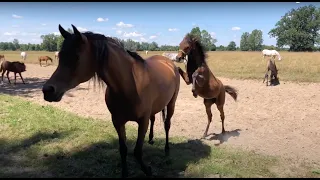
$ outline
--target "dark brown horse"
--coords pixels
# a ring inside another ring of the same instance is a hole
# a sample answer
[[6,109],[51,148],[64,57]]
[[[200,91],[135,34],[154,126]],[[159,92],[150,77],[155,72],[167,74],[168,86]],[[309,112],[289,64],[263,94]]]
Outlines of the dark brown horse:
[[39,59],[38,60],[41,67],[42,66],[41,63],[41,61],[45,61],[46,62],[46,66],[47,66],[47,62],[48,60],[52,62],[51,63],[53,62],[52,58],[48,56],[41,56],[37,58]]
[[1,61],[1,60],[5,60],[5,56],[0,54],[0,63]]
[[267,80],[266,82],[266,86],[268,86],[268,75],[269,77],[268,73],[270,70],[270,85],[274,85],[279,83],[278,72],[278,70],[274,61],[271,60],[273,59],[269,59],[269,61],[267,63],[267,68],[264,79],[263,78],[263,82],[264,84],[265,80]]
[[7,72],[7,78],[9,83],[11,84],[9,77],[9,72],[14,72],[14,75],[15,79],[14,84],[16,84],[16,74],[18,73],[20,77],[21,78],[23,83],[25,84],[25,83],[21,74],[21,72],[22,72],[26,71],[26,67],[25,64],[18,61],[11,62],[7,61],[3,61],[0,67],[0,72],[2,72],[2,84],[3,82],[3,77],[5,72]]
[[157,55],[152,56],[145,60],[134,52],[126,51],[119,41],[100,34],[89,32],[81,33],[72,25],[74,34],[71,34],[59,25],[59,30],[64,39],[59,55],[59,63],[57,68],[50,78],[44,85],[42,89],[45,100],[51,102],[59,102],[62,98],[65,92],[94,77],[95,80],[106,83],[107,87],[105,95],[105,102],[111,114],[114,127],[118,133],[123,177],[128,176],[127,164],[126,159],[127,153],[125,123],[129,121],[134,121],[138,123],[138,135],[134,151],[134,155],[141,166],[141,170],[147,175],[152,175],[151,170],[142,160],[142,150],[145,137],[149,123],[149,118],[151,121],[151,128],[149,138],[149,142],[152,143],[153,133],[153,124],[155,120],[155,114],[161,111],[164,116],[164,126],[166,134],[166,140],[165,151],[167,156],[169,152],[169,146],[168,141],[171,118],[173,116],[180,85],[180,76],[177,68],[172,61],[165,57]]
[[206,129],[204,133],[203,138],[207,137],[207,134],[212,118],[211,106],[215,103],[220,113],[222,124],[222,133],[226,132],[225,131],[224,124],[225,115],[224,115],[225,93],[226,92],[232,96],[235,101],[238,95],[236,89],[230,86],[225,85],[217,78],[213,74],[207,64],[205,60],[205,53],[202,46],[197,38],[196,38],[190,34],[187,34],[179,45],[180,49],[178,54],[176,58],[179,62],[188,54],[188,61],[186,67],[187,73],[180,68],[179,67],[179,72],[182,77],[187,85],[193,83],[192,93],[195,97],[200,96],[204,99],[204,103],[206,110],[208,121]]

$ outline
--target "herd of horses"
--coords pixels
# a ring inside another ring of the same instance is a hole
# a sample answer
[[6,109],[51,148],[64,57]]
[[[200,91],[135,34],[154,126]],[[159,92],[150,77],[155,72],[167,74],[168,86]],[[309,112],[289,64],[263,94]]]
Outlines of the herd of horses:
[[[134,155],[141,167],[141,170],[148,176],[152,175],[151,167],[146,165],[142,158],[143,154],[142,150],[146,133],[150,124],[150,130],[148,143],[153,145],[155,115],[161,112],[164,125],[166,139],[165,146],[165,155],[169,156],[169,132],[171,125],[171,119],[174,113],[180,87],[180,76],[188,86],[192,84],[191,92],[196,99],[199,95],[203,99],[203,103],[206,110],[208,121],[206,128],[202,137],[206,138],[212,118],[211,106],[215,104],[220,113],[222,125],[222,133],[225,133],[224,120],[225,120],[224,107],[227,92],[236,102],[238,95],[237,89],[229,85],[224,85],[222,81],[215,76],[210,69],[206,61],[205,51],[200,42],[194,35],[187,34],[180,43],[178,53],[168,58],[168,54],[158,55],[151,56],[145,59],[136,53],[125,49],[123,45],[117,40],[97,33],[87,32],[82,33],[72,24],[73,34],[67,31],[59,24],[59,30],[64,40],[60,52],[55,54],[55,58],[59,58],[59,62],[57,67],[51,76],[44,84],[42,88],[44,100],[50,102],[59,102],[67,91],[73,89],[81,83],[85,82],[93,78],[94,83],[106,83],[105,102],[107,107],[111,115],[112,121],[118,135],[122,170],[122,177],[128,177],[126,135],[125,124],[129,121],[134,121],[138,123],[138,134],[136,144],[134,150]],[[7,76],[10,83],[8,75],[10,71],[18,73],[22,79],[21,72],[26,70],[24,63],[16,62],[3,61],[1,65],[2,77],[3,83],[3,75],[7,70]],[[274,63],[270,60],[268,64],[268,69],[272,71],[271,76],[277,78],[277,70]],[[174,64],[174,61],[180,63],[184,61],[186,72]],[[265,51],[264,56],[276,56],[267,51]],[[39,58],[40,63],[43,60],[47,61],[49,58]]]

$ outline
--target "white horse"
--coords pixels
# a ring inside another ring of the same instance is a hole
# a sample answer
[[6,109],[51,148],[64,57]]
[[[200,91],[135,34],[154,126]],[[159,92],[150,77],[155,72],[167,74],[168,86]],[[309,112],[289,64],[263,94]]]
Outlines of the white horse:
[[[173,61],[176,61],[176,56],[179,54],[177,53],[169,53],[165,52],[161,55],[166,57]],[[187,64],[188,57],[186,56],[183,62],[185,63],[183,64]]]
[[148,52],[148,51],[146,50],[145,52],[147,56]]
[[279,61],[281,60],[281,56],[280,55],[276,50],[271,50],[265,49],[262,51],[263,57],[264,58],[266,57],[264,56],[269,56],[273,58],[274,60],[275,56],[277,56]]
[[59,52],[57,50],[55,53],[55,58],[56,60],[59,59]]
[[24,60],[26,60],[27,54],[26,52],[21,52],[21,58]]

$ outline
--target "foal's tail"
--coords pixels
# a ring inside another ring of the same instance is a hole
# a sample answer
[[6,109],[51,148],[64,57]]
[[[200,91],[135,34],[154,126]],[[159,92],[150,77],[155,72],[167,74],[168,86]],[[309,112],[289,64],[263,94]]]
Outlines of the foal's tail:
[[166,118],[167,114],[167,106],[165,106],[165,108],[161,111],[163,122],[165,122],[167,117]]
[[228,85],[223,86],[225,87],[225,92],[227,92],[236,102],[237,100],[238,92],[235,88]]

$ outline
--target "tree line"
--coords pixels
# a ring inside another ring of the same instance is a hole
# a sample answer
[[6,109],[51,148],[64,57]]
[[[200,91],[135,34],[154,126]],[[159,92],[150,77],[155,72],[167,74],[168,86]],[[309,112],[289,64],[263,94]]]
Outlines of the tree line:
[[[191,29],[190,33],[198,37],[206,51],[260,51],[263,49],[270,49],[296,51],[313,51],[320,50],[319,46],[320,44],[320,8],[311,5],[293,9],[288,12],[275,24],[275,28],[271,29],[268,34],[271,37],[276,38],[277,42],[276,46],[263,45],[263,32],[255,28],[251,33],[245,32],[242,34],[239,47],[233,40],[226,46],[216,46],[217,39],[213,38],[209,32],[203,29],[202,31],[198,26]],[[14,38],[13,42],[0,42],[0,50],[9,50],[16,51],[14,50],[27,51],[59,51],[62,45],[63,39],[61,35],[48,34],[41,36],[42,42],[41,44],[20,44],[18,40]],[[123,44],[126,49],[133,51],[178,51],[180,47],[176,46],[164,45],[160,46],[155,42],[147,43],[149,42],[136,42],[131,39],[123,40],[113,37],[113,38],[117,39]],[[69,27],[68,31],[72,33],[72,31]],[[285,48],[286,45],[290,48]]]

